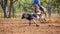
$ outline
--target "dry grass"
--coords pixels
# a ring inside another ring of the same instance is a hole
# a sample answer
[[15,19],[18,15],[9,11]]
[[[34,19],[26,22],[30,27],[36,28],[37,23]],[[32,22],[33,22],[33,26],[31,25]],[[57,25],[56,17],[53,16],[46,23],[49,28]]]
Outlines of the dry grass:
[[46,23],[39,23],[41,22],[37,23],[41,26],[37,27],[36,28],[35,24],[33,24],[30,26],[29,27],[28,21],[24,19],[24,20],[16,18],[17,19],[10,18],[12,19],[8,19],[4,18],[6,19],[0,18],[0,34],[60,34],[60,18],[48,18],[46,19],[50,21]]

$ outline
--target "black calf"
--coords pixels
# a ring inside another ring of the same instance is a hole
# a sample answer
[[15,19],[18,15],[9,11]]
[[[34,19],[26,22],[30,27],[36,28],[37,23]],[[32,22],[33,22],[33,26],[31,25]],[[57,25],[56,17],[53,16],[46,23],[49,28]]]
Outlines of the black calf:
[[22,16],[22,19],[24,19],[24,18],[28,20],[29,20],[29,25],[31,25],[31,21],[33,21],[36,25],[36,26],[40,26],[35,23],[37,22],[33,19],[37,17],[33,14],[25,14],[25,12]]

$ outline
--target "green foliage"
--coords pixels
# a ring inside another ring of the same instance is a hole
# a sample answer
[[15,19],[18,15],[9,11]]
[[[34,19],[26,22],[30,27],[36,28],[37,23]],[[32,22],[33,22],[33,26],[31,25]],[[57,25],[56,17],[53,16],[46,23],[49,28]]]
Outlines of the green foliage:
[[[26,12],[33,12],[33,5],[32,5],[33,4],[33,0],[19,0],[14,5],[17,11],[18,10],[19,12],[22,12],[25,8],[28,8],[26,9],[27,10]],[[47,6],[48,0],[40,0],[41,1],[41,5],[45,7]],[[20,4],[20,5],[19,4]],[[15,5],[16,5],[16,6]],[[19,6],[20,6],[20,7]],[[18,9],[19,9],[19,10]]]
[[2,10],[3,12],[1,5],[0,7],[0,13],[2,13]]
[[60,13],[60,9],[59,11],[60,7],[60,0],[52,0],[51,3],[52,9],[53,7],[53,12],[55,12],[56,14],[56,12]]
[[[19,0],[14,3],[13,4],[14,9],[16,13],[20,13],[19,12],[21,13],[25,8],[27,8],[26,11],[29,12],[33,12],[33,0]],[[51,0],[51,7],[56,8],[54,7],[59,7],[60,5],[60,1],[59,3],[60,0]],[[39,0],[41,1],[41,5],[45,7],[48,5],[48,1],[50,0]],[[10,0],[8,0],[7,6],[10,6]],[[0,13],[2,10],[1,5],[0,7]],[[1,1],[0,0],[0,2],[1,2]]]

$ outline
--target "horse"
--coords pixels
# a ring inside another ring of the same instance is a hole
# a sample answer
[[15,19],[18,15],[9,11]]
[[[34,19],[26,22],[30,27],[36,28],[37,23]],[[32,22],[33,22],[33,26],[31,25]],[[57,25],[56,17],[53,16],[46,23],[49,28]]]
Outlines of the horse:
[[46,8],[44,8],[44,12],[41,11],[39,6],[38,5],[34,5],[36,12],[35,14],[39,16],[36,17],[40,20],[41,19],[46,21],[46,18],[45,20],[46,17],[46,12],[47,14],[46,10],[47,12]]

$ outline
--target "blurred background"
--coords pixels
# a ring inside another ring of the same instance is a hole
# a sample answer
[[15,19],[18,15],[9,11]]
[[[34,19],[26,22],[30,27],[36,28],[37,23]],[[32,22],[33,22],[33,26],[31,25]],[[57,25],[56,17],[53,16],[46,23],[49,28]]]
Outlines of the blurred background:
[[[33,4],[33,0],[0,0],[0,18],[20,18],[22,13],[24,12],[22,11],[26,11],[26,13],[33,13],[34,11]],[[45,7],[46,9],[47,7],[47,13],[50,18],[50,16],[55,17],[60,17],[60,0],[39,0],[41,1],[41,5]]]

